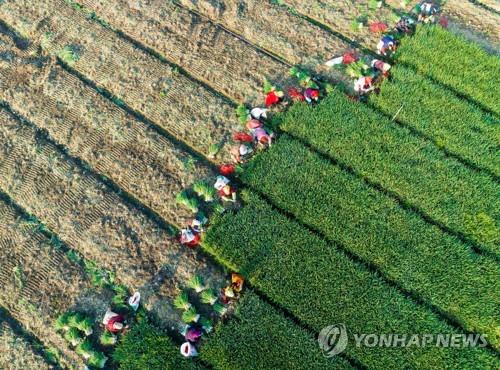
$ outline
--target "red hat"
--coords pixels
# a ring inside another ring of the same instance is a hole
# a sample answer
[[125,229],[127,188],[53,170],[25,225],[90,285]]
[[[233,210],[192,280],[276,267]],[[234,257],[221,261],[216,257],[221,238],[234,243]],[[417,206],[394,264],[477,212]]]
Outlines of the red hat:
[[229,176],[235,172],[235,166],[231,164],[224,164],[219,167],[219,171],[221,175],[225,176]]

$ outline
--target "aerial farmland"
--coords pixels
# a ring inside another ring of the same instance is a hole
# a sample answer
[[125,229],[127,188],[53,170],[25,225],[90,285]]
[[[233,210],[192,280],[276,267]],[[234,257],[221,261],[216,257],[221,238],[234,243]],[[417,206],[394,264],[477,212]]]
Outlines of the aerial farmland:
[[250,370],[287,369],[500,369],[500,92],[496,80],[500,74],[500,2],[493,0],[434,1],[366,0],[0,0],[0,370],[73,369],[175,370],[180,369]]

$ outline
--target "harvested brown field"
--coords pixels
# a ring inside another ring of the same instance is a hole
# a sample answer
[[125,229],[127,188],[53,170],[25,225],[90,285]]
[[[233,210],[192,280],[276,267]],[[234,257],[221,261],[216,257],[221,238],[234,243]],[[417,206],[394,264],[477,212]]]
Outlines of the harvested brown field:
[[[176,69],[150,56],[133,45],[119,38],[114,32],[87,18],[83,12],[75,9],[62,0],[51,0],[36,4],[30,1],[7,2],[0,7],[0,17],[13,26],[20,34],[36,40],[51,54],[61,56],[71,67],[114,95],[172,134],[193,146],[197,150],[207,155],[211,144],[223,146],[229,137],[234,124],[231,119],[232,107],[222,98],[209,91],[202,85],[186,77]],[[94,46],[99,44],[99,50]]]
[[69,349],[66,343],[53,329],[53,323],[59,312],[67,310],[74,306],[80,297],[84,296],[86,291],[89,287],[81,270],[76,266],[71,264],[62,252],[55,250],[47,238],[38,232],[34,226],[24,219],[10,206],[0,200],[0,220],[4,231],[0,236],[0,245],[3,250],[10,253],[1,255],[0,274],[2,281],[2,289],[0,295],[0,304],[9,310],[10,314],[31,331],[48,347],[56,347],[61,351],[66,364],[75,363],[81,363],[77,356]]
[[0,368],[6,370],[12,370],[35,369],[46,370],[54,368],[47,363],[41,355],[34,349],[30,343],[25,340],[22,336],[17,335],[11,327],[4,321],[0,317]]

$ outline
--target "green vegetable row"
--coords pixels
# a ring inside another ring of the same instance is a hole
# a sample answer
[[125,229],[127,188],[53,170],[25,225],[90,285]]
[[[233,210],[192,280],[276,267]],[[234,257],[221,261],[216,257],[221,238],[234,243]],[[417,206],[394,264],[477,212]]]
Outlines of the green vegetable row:
[[486,169],[498,176],[500,172],[500,158],[497,154],[500,135],[500,120],[469,103],[457,97],[451,92],[440,87],[424,77],[401,65],[397,65],[392,69],[390,81],[385,81],[381,87],[380,94],[371,94],[370,99],[371,104],[385,113],[408,126],[417,130],[433,140],[437,146],[447,149],[451,153],[461,157],[482,169]]
[[396,60],[413,66],[421,73],[430,77],[446,85],[477,102],[496,114],[500,114],[500,94],[498,90],[496,79],[500,73],[500,58],[489,54],[477,45],[438,26],[420,26],[413,37],[404,38],[396,56]]
[[[492,258],[479,256],[466,245],[424,221],[420,216],[404,209],[394,201],[366,184],[361,180],[333,165],[295,140],[283,135],[270,149],[260,154],[248,164],[242,176],[243,181],[267,195],[278,207],[291,213],[299,220],[320,232],[329,240],[338,243],[376,268],[404,288],[436,306],[454,318],[470,331],[484,332],[490,335],[490,341],[497,347],[500,343],[497,332],[498,322],[498,304],[500,300],[499,280],[500,268]],[[302,271],[302,258],[297,258],[297,270]]]
[[122,337],[113,354],[113,359],[121,370],[135,370],[139,369],[158,370],[186,370],[203,369],[190,359],[183,358],[180,352],[179,347],[174,344],[171,339],[155,327],[149,323],[146,319],[145,318],[133,325],[131,329]]
[[235,314],[229,321],[220,325],[201,348],[201,358],[216,369],[234,370],[239,369],[298,369],[308,370],[319,369],[352,369],[342,357],[326,358],[323,354],[316,340],[308,333],[283,316],[280,312],[250,292],[246,292],[243,297],[238,303]]
[[[285,317],[282,313],[263,301],[250,291],[246,291],[238,303],[234,313],[227,322],[220,323],[214,332],[204,339],[200,351],[200,359],[214,369],[294,369],[353,369],[342,356],[331,359],[324,356],[315,338],[309,333]],[[113,354],[114,363],[122,370],[134,370],[138,369],[161,370],[191,370],[206,368],[197,360],[183,358],[179,352],[179,346],[173,343],[171,339],[150,323],[143,317],[122,337]]]
[[[484,348],[464,349],[431,347],[389,348],[357,346],[353,334],[374,333],[455,333],[453,329],[428,310],[408,299],[396,289],[389,285],[381,278],[360,266],[331,244],[287,217],[278,213],[262,200],[251,194],[245,194],[246,205],[239,212],[224,215],[208,230],[203,246],[219,258],[221,262],[243,273],[255,287],[265,294],[273,301],[285,308],[301,321],[318,332],[328,325],[345,323],[349,340],[345,353],[368,367],[380,369],[399,368],[490,368],[497,359]],[[261,337],[261,319],[249,318],[248,328]],[[282,342],[283,351],[287,351],[283,358],[288,356],[287,342]],[[236,340],[243,338],[237,334],[237,326],[233,335]],[[299,198],[304,194],[297,190],[294,197]],[[273,334],[280,326],[273,330],[265,331]],[[407,267],[418,269],[420,265]],[[247,313],[243,312],[240,316],[244,318]],[[369,240],[371,235],[364,235]]]
[[281,128],[297,137],[299,137],[321,152],[351,167],[364,177],[388,190],[437,221],[477,242],[479,246],[493,253],[499,253],[500,219],[500,186],[488,175],[471,170],[443,153],[432,144],[411,134],[408,129],[398,126],[385,117],[364,104],[353,102],[339,92],[333,92],[317,108],[304,104],[295,104],[281,119]]

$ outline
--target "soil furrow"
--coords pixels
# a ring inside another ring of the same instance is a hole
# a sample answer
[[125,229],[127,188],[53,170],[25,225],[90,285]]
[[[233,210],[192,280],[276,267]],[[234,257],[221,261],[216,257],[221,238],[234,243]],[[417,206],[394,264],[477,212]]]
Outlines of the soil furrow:
[[320,71],[327,71],[323,68],[317,69],[318,65],[322,65],[327,60],[354,47],[332,34],[296,15],[279,5],[274,5],[265,0],[255,1],[237,1],[231,0],[214,2],[207,0],[196,1],[190,0],[181,0],[176,2],[207,17],[213,21],[219,23],[232,32],[241,36],[245,39],[263,49],[275,54],[293,64],[301,64]]
[[74,69],[93,80],[97,85],[106,89],[151,120],[157,123],[173,135],[179,137],[200,152],[207,154],[211,145],[226,141],[237,124],[233,117],[233,105],[228,103],[225,99],[206,89],[203,85],[192,80],[183,75],[170,66],[147,54],[100,24],[87,18],[84,13],[73,8],[62,0],[53,0],[35,4],[29,1],[5,1],[0,8],[0,16],[20,33],[39,41],[44,48],[52,54],[57,55]]
[[[211,172],[207,168],[194,163],[192,168],[187,170],[182,158],[190,158],[189,154],[177,147],[143,123],[132,117],[87,86],[77,78],[56,65],[48,66],[49,71],[44,83],[32,77],[29,82],[7,87],[10,78],[19,65],[13,64],[0,69],[0,82],[4,87],[2,96],[11,108],[39,127],[47,131],[52,138],[65,147],[74,155],[79,157],[90,164],[99,172],[112,179],[124,189],[133,194],[145,204],[173,223],[181,225],[192,215],[175,204],[175,195],[197,180],[211,176]],[[32,72],[32,76],[39,72],[35,67]]]
[[[34,227],[23,221],[13,208],[0,199],[0,220],[2,227],[0,234],[0,242],[3,251],[10,251],[1,255],[0,275],[5,276],[2,280],[2,288],[0,292],[0,303],[9,310],[11,314],[29,330],[35,334],[48,347],[55,346],[62,351],[65,365],[74,364],[81,364],[81,360],[67,345],[63,338],[56,334],[53,328],[53,322],[59,312],[70,309],[89,286],[85,282],[83,272],[71,263],[51,246],[48,239],[41,240]],[[57,265],[52,264],[53,259],[60,261]],[[18,273],[13,274],[14,267]]]
[[227,96],[240,101],[256,101],[256,97],[262,100],[261,87],[265,78],[274,81],[281,81],[286,74],[287,67],[204,18],[172,3],[158,0],[151,1],[146,4],[129,2],[124,0],[108,1],[82,0],[78,2],[120,31],[156,50],[171,62],[181,66],[197,78],[212,86]]
[[[42,140],[31,127],[14,119],[2,111],[0,134],[2,138],[0,146],[0,187],[21,206],[37,217],[61,238],[67,245],[81,253],[85,258],[95,261],[101,266],[116,273],[119,280],[131,288],[140,290],[149,309],[159,311],[158,316],[166,328],[180,323],[179,311],[174,310],[171,303],[178,291],[196,271],[205,277],[206,282],[215,288],[223,285],[224,275],[220,268],[195,252],[182,247],[162,228],[139,211],[126,203],[109,188],[80,168],[48,142]],[[161,285],[153,282],[160,270],[166,278]],[[30,170],[37,175],[24,177]]]

